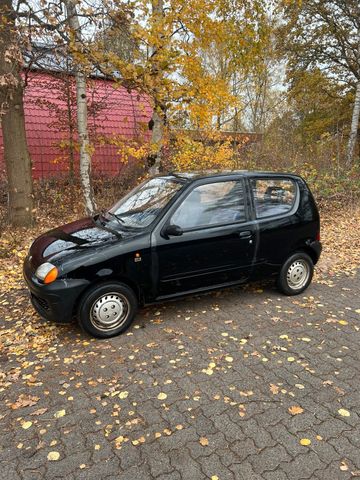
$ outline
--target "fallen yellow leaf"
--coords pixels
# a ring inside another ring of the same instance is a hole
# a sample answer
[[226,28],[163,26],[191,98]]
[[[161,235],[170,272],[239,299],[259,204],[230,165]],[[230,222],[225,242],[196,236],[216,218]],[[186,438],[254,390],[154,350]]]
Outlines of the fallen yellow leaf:
[[350,412],[347,410],[342,408],[338,410],[338,412],[341,416],[348,417],[350,416]]
[[23,429],[27,429],[31,427],[32,426],[32,422],[30,421],[26,421],[22,423],[22,427]]
[[206,375],[211,375],[213,374],[213,370],[210,368],[206,369],[203,369],[202,372],[208,374]]
[[158,394],[157,398],[160,400],[165,400],[167,398],[167,394],[166,394],[162,392]]
[[65,416],[66,412],[64,409],[62,410],[58,410],[60,411],[55,412],[54,417],[56,418],[60,418],[64,416]]
[[208,446],[209,444],[209,442],[207,438],[205,437],[200,437],[199,442],[202,446]]
[[55,451],[52,451],[48,453],[47,458],[50,461],[57,461],[60,457],[60,456],[59,452]]

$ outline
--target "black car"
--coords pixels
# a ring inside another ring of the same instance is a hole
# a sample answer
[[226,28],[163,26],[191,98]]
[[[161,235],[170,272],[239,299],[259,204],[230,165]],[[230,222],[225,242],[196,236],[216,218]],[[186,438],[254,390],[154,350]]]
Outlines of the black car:
[[234,285],[269,276],[276,276],[279,289],[286,295],[299,294],[307,288],[312,279],[314,267],[321,253],[319,214],[312,194],[302,177],[290,174],[236,171],[219,173],[174,173],[149,179],[137,187],[107,211],[54,229],[34,240],[24,264],[24,275],[30,290],[32,303],[42,317],[62,323],[69,321],[75,316],[86,331],[97,337],[111,337],[124,331],[132,322],[138,306]]

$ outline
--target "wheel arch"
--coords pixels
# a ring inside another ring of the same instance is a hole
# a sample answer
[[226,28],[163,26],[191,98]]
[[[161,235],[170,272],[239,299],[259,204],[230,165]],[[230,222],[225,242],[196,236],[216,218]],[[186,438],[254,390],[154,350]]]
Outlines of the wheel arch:
[[114,275],[104,278],[99,278],[93,282],[89,283],[83,291],[79,294],[74,303],[72,315],[73,317],[77,314],[80,302],[89,291],[95,287],[104,284],[112,282],[116,282],[121,283],[125,285],[131,289],[134,293],[136,297],[139,304],[143,304],[143,295],[141,289],[137,283],[124,276],[118,275]]
[[304,246],[294,251],[294,255],[296,253],[306,253],[311,259],[313,263],[315,266],[319,259],[319,257],[315,251],[314,250],[314,249],[309,246]]

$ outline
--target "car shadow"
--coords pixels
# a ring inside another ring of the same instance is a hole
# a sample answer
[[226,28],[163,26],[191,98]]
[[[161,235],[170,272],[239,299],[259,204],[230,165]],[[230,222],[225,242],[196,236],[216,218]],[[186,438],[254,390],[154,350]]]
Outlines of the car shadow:
[[[248,303],[250,298],[249,295],[253,295],[254,302],[258,301],[260,293],[262,298],[270,296],[281,295],[277,290],[273,279],[267,280],[255,281],[241,285],[219,289],[193,295],[188,295],[174,299],[153,304],[140,308],[134,321],[127,332],[132,332],[134,335],[138,329],[146,329],[157,324],[163,324],[171,317],[185,317],[201,310],[211,311],[215,309],[223,303],[226,305],[230,304],[235,305],[244,301],[241,294],[246,294],[246,302]],[[56,324],[59,328],[58,334],[63,338],[69,339],[75,335],[77,339],[88,339],[93,337],[82,330],[74,318],[73,321],[67,324]],[[112,341],[116,338],[121,339],[122,335],[108,339],[97,339],[100,341]],[[47,320],[38,318],[41,322],[49,323]],[[125,331],[123,335],[127,335]]]

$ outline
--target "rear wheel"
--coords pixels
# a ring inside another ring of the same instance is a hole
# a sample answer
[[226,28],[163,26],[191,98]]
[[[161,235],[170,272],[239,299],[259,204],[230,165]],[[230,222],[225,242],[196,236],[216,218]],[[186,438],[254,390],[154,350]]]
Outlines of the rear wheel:
[[314,268],[312,260],[305,252],[299,252],[290,256],[282,266],[278,279],[277,284],[280,291],[287,295],[294,295],[302,293],[310,284],[313,276]]
[[79,323],[84,330],[94,336],[100,338],[108,338],[118,335],[127,329],[134,319],[137,309],[137,300],[133,290],[124,284],[116,282],[109,282],[103,284],[97,285],[87,292],[80,302],[78,313],[78,317]]

